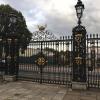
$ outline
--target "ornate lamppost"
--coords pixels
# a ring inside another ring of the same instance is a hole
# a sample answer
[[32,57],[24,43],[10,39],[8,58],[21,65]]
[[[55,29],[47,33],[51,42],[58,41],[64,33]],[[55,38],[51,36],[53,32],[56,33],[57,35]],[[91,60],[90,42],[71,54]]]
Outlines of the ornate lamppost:
[[75,6],[77,16],[78,20],[78,24],[77,26],[73,28],[72,33],[73,31],[73,82],[76,82],[79,83],[77,82],[81,83],[79,82],[83,83],[81,82],[85,83],[86,81],[86,31],[85,27],[81,25],[81,19],[83,15],[84,7],[84,5],[81,0],[78,0],[77,4]]
[[81,25],[81,19],[83,15],[83,12],[85,8],[84,7],[84,3],[83,5],[81,0],[78,0],[77,4],[75,6],[77,16],[78,20],[78,25]]

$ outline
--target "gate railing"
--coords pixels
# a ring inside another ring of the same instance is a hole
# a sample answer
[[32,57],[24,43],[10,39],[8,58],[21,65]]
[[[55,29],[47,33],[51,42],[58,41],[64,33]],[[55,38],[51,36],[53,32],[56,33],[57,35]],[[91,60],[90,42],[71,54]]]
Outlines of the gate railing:
[[[31,41],[27,49],[24,54],[20,54],[19,61],[20,61],[19,68],[19,78],[29,79],[29,78],[33,81],[34,81],[42,83],[49,83],[66,84],[71,84],[72,68],[71,55],[72,57],[71,49],[72,49],[71,45],[72,43],[72,39],[68,37],[65,38],[67,39],[63,38],[59,40],[45,41]],[[26,71],[30,73],[30,75],[27,73],[24,72]],[[21,74],[22,72],[24,73],[23,75]],[[32,72],[32,73],[30,72],[31,70]]]
[[[73,54],[73,37],[67,36],[69,37],[63,37],[58,40],[40,41],[31,41],[27,47],[24,54],[21,54],[20,49],[19,52],[19,60],[17,59],[18,57],[18,53],[17,55],[13,55],[16,51],[17,50],[18,52],[18,42],[15,47],[14,41],[12,44],[9,42],[9,39],[3,40],[0,37],[0,72],[5,72],[2,74],[9,74],[12,69],[16,72],[12,73],[15,74],[19,77],[18,78],[30,80],[43,83],[48,83],[67,84],[71,84],[72,80],[72,72],[73,60],[72,62]],[[100,87],[100,35],[98,34],[94,34],[90,35],[87,35],[86,40],[86,61],[87,75],[87,79],[88,87]],[[13,56],[13,58],[11,55],[11,59],[14,60],[13,66],[10,66],[13,64],[8,62],[9,57],[7,56],[10,52]],[[37,62],[40,63],[40,66],[38,66]],[[45,57],[44,61],[41,57]],[[39,60],[38,57],[40,57],[41,58]],[[18,62],[19,64],[19,69],[18,66]],[[14,70],[16,69],[17,67],[17,70]],[[17,57],[16,59],[14,58]],[[4,62],[4,67],[3,65]],[[3,71],[2,69],[3,66]],[[13,69],[14,67],[15,69]],[[10,68],[11,70],[9,70]],[[46,64],[43,64],[44,63]]]
[[93,34],[89,36],[87,36],[87,42],[86,40],[87,46],[87,60],[86,58],[87,62],[87,66],[88,70],[87,75],[88,87],[95,87],[100,88],[100,35],[98,34]]

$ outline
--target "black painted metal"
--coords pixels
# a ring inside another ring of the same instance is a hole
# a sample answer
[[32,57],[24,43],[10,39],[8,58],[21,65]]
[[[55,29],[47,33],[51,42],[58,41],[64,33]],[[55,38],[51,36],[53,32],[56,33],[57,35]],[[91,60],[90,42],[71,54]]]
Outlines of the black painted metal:
[[12,37],[10,36],[9,38],[8,36],[5,38],[4,39],[1,35],[0,40],[0,70],[1,74],[10,75],[17,75],[18,71],[18,61],[19,49],[18,45],[17,40],[14,36]]
[[80,25],[76,26],[73,30],[73,81],[78,82],[86,82],[86,32],[85,27],[84,27]]
[[83,10],[85,9],[84,5],[81,0],[78,0],[77,4],[75,6],[77,16],[78,20],[78,25],[81,25],[81,19],[83,15]]
[[[31,41],[24,54],[21,54],[20,52],[19,61],[19,70],[18,79],[26,80],[30,80],[36,82],[42,83],[59,84],[64,84],[70,86],[71,86],[72,80],[72,76],[73,72],[72,67],[74,63],[73,62],[73,54],[77,51],[73,51],[73,37],[63,37],[65,38],[60,38],[60,40],[44,41]],[[80,81],[84,82],[85,80],[88,84],[88,87],[100,87],[99,83],[100,79],[100,73],[99,69],[100,65],[100,35],[89,35],[91,36],[86,36],[86,58],[83,59],[86,59],[86,74],[85,78],[82,78],[84,76],[81,76],[83,70],[84,66],[82,66],[83,68],[79,70],[82,70],[76,73],[83,79]],[[40,59],[40,65],[39,67],[36,63],[36,61],[38,57],[42,57],[46,59],[45,61],[41,60]],[[93,40],[95,43],[95,47],[94,45],[96,52],[95,50],[95,54],[90,52],[92,51],[90,50],[94,50],[94,49],[90,49],[93,48]],[[85,53],[80,51],[82,53],[81,56],[84,57],[85,57],[83,53]],[[45,65],[41,64],[42,62],[46,62],[46,64]],[[93,59],[95,61],[95,65],[93,61]],[[39,56],[39,54],[41,55],[43,56]],[[87,75],[87,80],[86,78]],[[92,45],[91,43],[92,41]],[[41,52],[42,50],[42,54]]]
[[87,52],[86,61],[87,59],[86,63],[87,67],[86,65],[87,69],[87,79],[88,87],[91,87],[100,88],[100,35],[98,34],[92,34],[94,35],[87,36],[87,44],[86,42],[87,46],[87,50],[86,50]]
[[[67,85],[71,87],[72,81],[72,76],[73,72],[72,68],[73,64],[73,52],[74,54],[73,47],[73,37],[69,37],[63,37],[59,39],[61,40],[43,41],[31,41],[29,45],[25,51],[24,55],[23,53],[22,55],[20,51],[18,46],[19,44],[15,38],[11,38],[11,41],[13,42],[7,42],[10,40],[6,37],[7,38],[1,37],[0,38],[0,74],[16,75],[17,77],[17,79],[28,80],[41,83],[58,84],[62,84]],[[88,87],[91,87],[100,88],[100,36],[99,34],[95,35],[86,36],[86,74],[87,78],[86,82],[88,83]],[[40,65],[39,67],[36,63],[36,61],[38,57],[41,57],[45,58],[45,60],[38,60],[40,61]],[[8,59],[9,59],[8,55],[12,56],[11,57],[11,62],[10,64]],[[46,62],[45,64],[43,63]]]
[[85,27],[81,25],[81,19],[83,15],[84,5],[81,0],[78,0],[77,4],[75,6],[77,16],[78,20],[78,26],[74,27],[72,31],[73,32],[72,36],[73,34],[73,81],[76,82],[86,82],[87,79],[86,74],[86,31]]
[[[66,37],[66,39],[64,38],[61,39],[63,40],[41,41],[32,41],[29,45],[26,51],[25,50],[25,54],[20,54],[19,61],[19,76],[18,74],[19,79],[24,79],[29,80],[29,79],[36,82],[45,83],[62,84],[71,84],[72,68],[71,51],[71,39]],[[39,66],[38,64],[35,64],[39,62]],[[41,59],[44,58],[45,60]],[[40,53],[40,57],[39,55]],[[40,60],[37,60],[38,59]]]

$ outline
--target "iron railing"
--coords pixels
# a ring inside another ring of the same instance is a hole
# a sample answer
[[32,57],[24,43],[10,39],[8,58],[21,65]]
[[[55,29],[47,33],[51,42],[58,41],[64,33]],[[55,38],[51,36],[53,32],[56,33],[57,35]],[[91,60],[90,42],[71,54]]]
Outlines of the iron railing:
[[[71,86],[72,82],[72,78],[73,62],[72,60],[73,56],[73,37],[67,36],[69,37],[63,37],[58,40],[39,41],[31,41],[27,47],[27,48],[23,54],[20,51],[18,43],[13,42],[11,43],[7,38],[6,40],[0,39],[0,72],[3,72],[3,74],[13,74],[17,76],[17,79],[30,80],[35,82],[55,84],[62,84],[66,85]],[[98,34],[94,34],[92,35],[87,35],[86,40],[86,65],[87,73],[86,71],[87,77],[88,88],[89,87],[95,87],[100,88],[100,35]],[[9,63],[9,56],[11,57],[11,61]],[[12,71],[14,71],[14,73],[9,73]],[[11,69],[16,68],[13,70]]]

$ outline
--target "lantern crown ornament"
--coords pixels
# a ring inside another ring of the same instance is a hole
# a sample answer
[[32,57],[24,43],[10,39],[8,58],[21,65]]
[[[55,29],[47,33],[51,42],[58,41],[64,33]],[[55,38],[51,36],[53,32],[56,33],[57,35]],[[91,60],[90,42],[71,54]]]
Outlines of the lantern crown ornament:
[[84,5],[81,0],[78,0],[77,4],[75,5],[76,13],[78,20],[78,25],[82,24],[81,23],[81,19],[83,15],[83,12],[85,8]]

